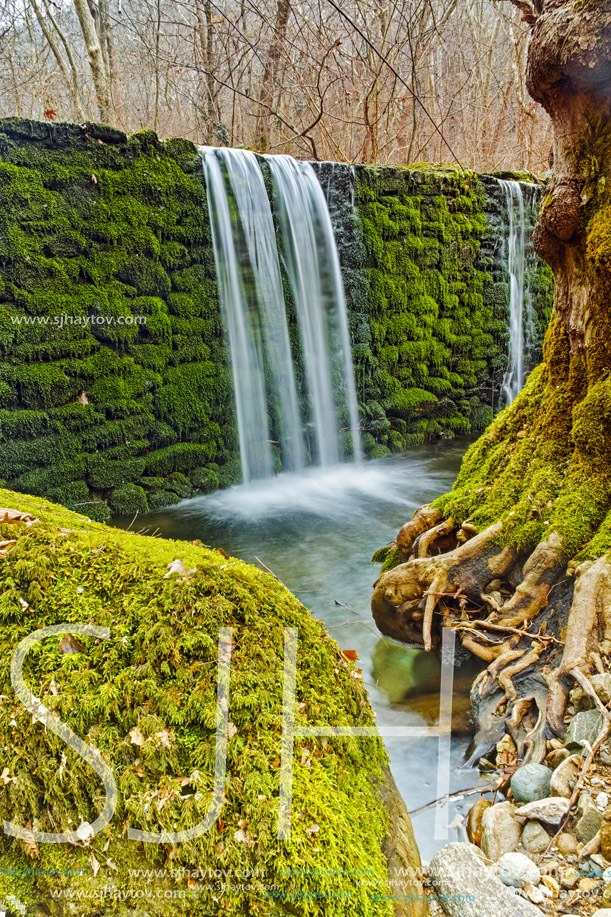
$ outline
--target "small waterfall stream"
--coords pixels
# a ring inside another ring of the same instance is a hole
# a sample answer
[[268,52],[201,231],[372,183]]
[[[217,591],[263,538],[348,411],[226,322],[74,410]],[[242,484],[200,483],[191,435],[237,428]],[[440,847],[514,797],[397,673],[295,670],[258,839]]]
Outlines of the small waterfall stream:
[[[248,150],[202,148],[201,155],[205,177],[221,306],[227,330],[235,394],[243,483],[272,476],[275,465],[272,436],[278,444],[284,471],[300,471],[306,466],[308,454],[321,467],[336,465],[344,458],[343,431],[351,430],[352,458],[358,462],[362,454],[346,305],[338,255],[325,197],[312,166],[285,156],[259,157]],[[300,348],[291,343],[281,264],[285,270],[295,308]],[[270,201],[260,159],[270,169],[272,190]],[[300,392],[295,379],[304,377]],[[280,228],[277,238],[274,215]]]
[[530,301],[525,289],[525,255],[526,227],[524,198],[522,188],[519,182],[499,179],[499,183],[504,190],[508,214],[508,232],[507,257],[510,282],[509,355],[508,367],[502,382],[502,393],[507,404],[511,403],[524,385],[525,377],[525,350],[527,329],[533,323],[530,313]]

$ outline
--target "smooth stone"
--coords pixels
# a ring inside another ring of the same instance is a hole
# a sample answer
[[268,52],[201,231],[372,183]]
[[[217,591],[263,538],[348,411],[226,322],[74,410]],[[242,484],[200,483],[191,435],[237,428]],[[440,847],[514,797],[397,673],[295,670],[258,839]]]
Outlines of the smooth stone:
[[497,861],[504,854],[515,850],[519,844],[521,832],[521,827],[515,819],[515,808],[511,802],[502,802],[485,809],[482,816],[482,838],[481,847],[483,852],[490,861]]
[[576,854],[578,845],[574,836],[566,832],[562,832],[556,840],[556,847],[563,856],[570,856]]
[[497,873],[498,877],[504,885],[520,888],[529,883],[535,886],[540,882],[540,873],[538,868],[534,862],[526,856],[518,852],[512,852],[503,855],[498,862],[497,867]]
[[574,747],[581,746],[582,741],[587,741],[591,746],[595,742],[600,732],[602,720],[600,713],[595,709],[576,713],[570,720],[565,739],[565,745],[568,747]]
[[600,810],[605,810],[609,804],[609,795],[605,792],[600,792],[595,799],[595,803]]
[[600,828],[601,846],[601,853],[606,860],[611,861],[611,822],[604,820]]
[[550,838],[547,832],[539,822],[534,820],[526,823],[523,829],[521,837],[521,843],[528,852],[535,855],[542,853],[546,850],[549,844]]
[[579,873],[574,867],[568,867],[560,871],[559,877],[561,886],[570,890],[575,887],[579,879]]
[[578,810],[581,816],[575,826],[575,833],[577,840],[586,845],[598,833],[603,822],[603,818],[602,813],[589,794],[590,793],[582,793],[579,798],[579,803]]
[[580,891],[589,892],[599,887],[599,883],[596,879],[589,877],[585,877],[580,879],[578,883],[578,887]]
[[574,754],[566,758],[557,766],[553,772],[551,780],[551,795],[569,798],[571,797],[576,779],[581,767],[582,757],[578,754]]
[[[429,873],[437,894],[443,897],[443,909],[448,917],[475,917],[507,915],[514,917],[541,917],[541,911],[502,883],[485,864],[485,860],[479,848],[471,844],[457,842],[448,844],[435,854],[430,864]],[[488,809],[486,814],[493,809]]]
[[550,788],[552,773],[550,769],[540,764],[526,764],[515,771],[511,778],[510,784],[513,796],[516,801],[522,803],[527,803],[546,798],[550,795]]
[[[592,914],[591,917],[611,917],[611,908],[603,908],[599,909]],[[570,917],[570,915],[567,916]]]
[[467,819],[466,830],[469,841],[477,846],[481,846],[482,834],[482,818],[484,811],[492,806],[491,802],[481,796],[470,808]]
[[569,811],[569,800],[563,797],[549,797],[546,799],[538,800],[522,806],[516,810],[515,814],[519,817],[530,819],[535,819],[554,826],[559,825],[563,816]]

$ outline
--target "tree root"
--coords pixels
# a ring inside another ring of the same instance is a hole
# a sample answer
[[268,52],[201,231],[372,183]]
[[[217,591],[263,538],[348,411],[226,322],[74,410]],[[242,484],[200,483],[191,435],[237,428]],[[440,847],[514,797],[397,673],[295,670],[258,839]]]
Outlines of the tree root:
[[[604,557],[571,571],[558,534],[553,532],[531,551],[503,543],[500,522],[478,533],[468,521],[459,527],[430,506],[422,506],[400,532],[396,542],[406,561],[380,577],[374,585],[372,612],[380,631],[401,641],[422,646],[428,651],[439,645],[441,626],[456,628],[462,647],[488,665],[474,681],[471,697],[480,734],[487,736],[498,733],[498,721],[503,721],[524,759],[543,760],[546,737],[564,732],[563,716],[575,666],[588,674],[594,665],[605,670],[598,653],[611,656],[611,565]],[[564,588],[565,603],[558,614],[553,606],[552,589],[570,581]],[[569,610],[572,578],[576,574],[575,589]]]

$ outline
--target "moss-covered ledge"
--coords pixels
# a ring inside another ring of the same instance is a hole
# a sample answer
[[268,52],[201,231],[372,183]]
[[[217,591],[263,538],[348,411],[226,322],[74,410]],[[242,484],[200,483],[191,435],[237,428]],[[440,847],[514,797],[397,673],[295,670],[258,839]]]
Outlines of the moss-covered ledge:
[[[0,491],[0,506],[34,517],[17,523],[0,510],[0,728],[1,763],[0,818],[39,831],[65,831],[96,819],[104,804],[103,784],[83,760],[30,713],[15,696],[10,679],[11,658],[20,641],[43,626],[93,624],[110,629],[108,641],[80,635],[76,645],[57,636],[41,641],[27,656],[23,675],[30,690],[112,767],[118,784],[118,806],[112,821],[98,836],[76,844],[42,844],[0,835],[0,898],[13,893],[37,914],[59,914],[90,915],[95,900],[95,914],[207,915],[211,913],[277,915],[285,914],[378,917],[395,913],[396,884],[389,886],[387,861],[397,864],[397,849],[401,850],[402,880],[396,914],[425,915],[425,902],[406,896],[423,894],[420,882],[405,875],[418,875],[419,861],[406,811],[385,776],[386,754],[379,739],[295,740],[291,841],[278,841],[276,830],[282,724],[284,627],[298,627],[297,723],[301,725],[369,725],[375,722],[358,672],[302,604],[271,575],[200,544],[155,539],[109,528],[38,498]],[[175,831],[198,824],[210,806],[215,756],[217,641],[220,627],[233,627],[226,791],[221,815],[214,827],[196,839],[179,844],[146,844],[125,839],[126,825],[150,831]],[[390,822],[401,826],[401,835],[386,839]]]

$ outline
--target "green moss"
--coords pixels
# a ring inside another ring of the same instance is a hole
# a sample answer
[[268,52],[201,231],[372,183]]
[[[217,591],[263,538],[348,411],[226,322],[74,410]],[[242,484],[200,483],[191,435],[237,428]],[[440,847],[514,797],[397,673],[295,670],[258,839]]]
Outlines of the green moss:
[[110,506],[112,511],[119,515],[128,515],[138,513],[145,513],[148,508],[147,498],[143,488],[131,483],[127,483],[114,488],[110,501]]
[[[0,505],[30,511],[39,521],[30,526],[7,526],[0,534],[18,541],[0,567],[0,739],[9,780],[0,798],[0,816],[20,826],[35,823],[38,830],[62,830],[96,818],[103,800],[103,789],[84,761],[33,718],[15,697],[10,680],[10,660],[19,641],[41,625],[92,623],[110,628],[109,641],[81,637],[83,654],[60,655],[57,638],[49,638],[28,654],[24,677],[50,710],[103,756],[113,769],[118,785],[118,809],[107,829],[83,845],[40,844],[32,861],[24,841],[0,834],[0,898],[13,893],[29,907],[53,905],[52,891],[71,890],[70,913],[77,917],[90,915],[92,900],[105,889],[153,891],[146,908],[147,917],[217,914],[220,901],[205,872],[222,868],[247,888],[222,893],[222,912],[229,915],[302,913],[315,917],[390,917],[392,912],[382,843],[388,825],[372,782],[387,758],[380,740],[298,739],[294,758],[292,835],[290,843],[279,841],[276,832],[281,737],[284,627],[298,627],[297,725],[372,725],[374,720],[363,685],[321,625],[272,575],[198,545],[144,537],[107,528],[41,500],[1,491]],[[217,639],[220,626],[234,628],[229,713],[234,731],[228,745],[228,774],[222,812],[213,830],[183,844],[143,844],[125,839],[125,826],[172,831],[198,824],[209,807],[214,771]],[[104,909],[119,915],[133,913],[133,901],[104,900]],[[178,558],[190,576],[167,575],[169,566]],[[163,900],[167,889],[182,889],[184,897]],[[188,884],[184,870],[199,870],[199,878]],[[276,886],[276,898],[264,897],[268,885]],[[163,879],[163,869],[183,878]],[[41,874],[28,877],[26,867],[35,867]]]

